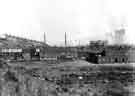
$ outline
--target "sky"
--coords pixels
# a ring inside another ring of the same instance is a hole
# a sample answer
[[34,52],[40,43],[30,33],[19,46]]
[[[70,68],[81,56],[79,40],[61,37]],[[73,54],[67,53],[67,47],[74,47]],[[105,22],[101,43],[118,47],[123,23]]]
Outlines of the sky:
[[134,27],[135,23],[135,10],[134,12],[135,7],[134,4],[135,4],[134,0],[0,0],[0,34],[5,34],[5,33],[16,36],[23,37],[36,40],[43,41],[43,35],[45,31],[46,35],[46,40],[48,44],[53,45],[64,45],[64,37],[65,31],[67,34],[68,45],[86,44],[91,40],[108,39],[108,35],[107,34],[114,31],[114,30],[118,28],[122,25],[125,27],[126,31],[126,40],[130,43],[134,43],[135,45],[135,31]]

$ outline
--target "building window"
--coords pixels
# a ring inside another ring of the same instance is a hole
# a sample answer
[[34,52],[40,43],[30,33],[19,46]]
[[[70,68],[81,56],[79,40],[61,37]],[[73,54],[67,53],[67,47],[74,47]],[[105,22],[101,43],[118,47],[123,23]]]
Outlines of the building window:
[[129,60],[130,59],[126,58],[126,61],[129,62]]
[[116,57],[115,59],[115,63],[118,63],[118,59]]
[[122,58],[122,62],[126,62],[125,58]]

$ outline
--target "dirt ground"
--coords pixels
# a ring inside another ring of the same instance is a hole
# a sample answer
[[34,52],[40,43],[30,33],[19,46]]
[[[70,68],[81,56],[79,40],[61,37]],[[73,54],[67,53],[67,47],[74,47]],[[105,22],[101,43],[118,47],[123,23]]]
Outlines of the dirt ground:
[[135,96],[134,93],[134,88],[133,84],[134,80],[134,69],[131,68],[133,67],[119,67],[117,68],[110,66],[105,67],[101,65],[99,66],[90,64],[84,61],[64,62],[60,63],[52,64],[42,61],[43,62],[16,62],[8,64],[1,62],[0,63],[3,66],[0,66],[0,96]]

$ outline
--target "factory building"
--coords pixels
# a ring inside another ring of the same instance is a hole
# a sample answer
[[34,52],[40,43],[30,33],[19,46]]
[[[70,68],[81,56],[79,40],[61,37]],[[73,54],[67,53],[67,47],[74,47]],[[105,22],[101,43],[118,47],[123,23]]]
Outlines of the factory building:
[[87,56],[86,60],[93,63],[100,63],[98,64],[102,63],[100,64],[109,63],[131,63],[135,62],[135,47],[132,45],[130,45],[124,44],[123,38],[125,31],[124,29],[119,29],[121,30],[116,30],[116,33],[114,39],[114,43],[112,44],[108,44],[108,42],[106,41],[100,41],[102,40],[95,41],[91,41],[89,47],[89,51],[87,51]]
[[91,49],[86,53],[88,54],[87,59],[87,61],[94,63],[131,63],[135,62],[135,47],[126,45],[108,45],[104,46],[100,46],[92,48],[91,46]]
[[[102,52],[98,53],[99,54],[94,56],[97,56],[97,60],[99,60],[96,62],[101,63],[130,63],[135,62],[135,48],[134,48],[131,46],[121,45],[123,46],[114,45],[116,46],[106,46]],[[103,55],[101,54],[104,53]]]

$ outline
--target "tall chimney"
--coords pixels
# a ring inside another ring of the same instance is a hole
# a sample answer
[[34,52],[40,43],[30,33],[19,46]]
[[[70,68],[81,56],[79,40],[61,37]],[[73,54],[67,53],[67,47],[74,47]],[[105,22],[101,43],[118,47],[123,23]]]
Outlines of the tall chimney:
[[65,47],[67,47],[67,35],[65,31]]
[[44,42],[46,45],[46,35],[44,31]]

